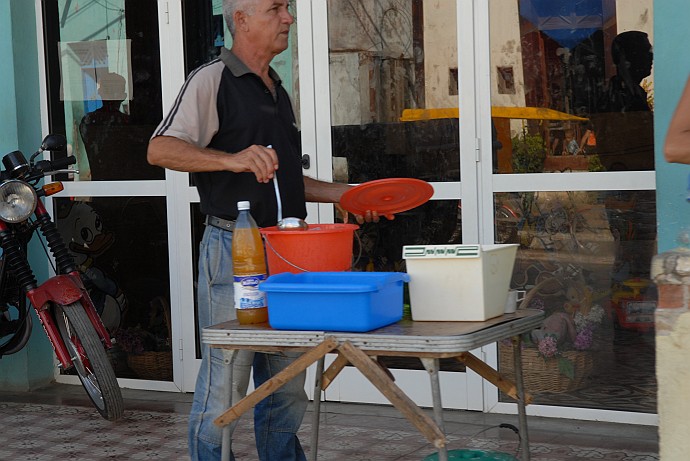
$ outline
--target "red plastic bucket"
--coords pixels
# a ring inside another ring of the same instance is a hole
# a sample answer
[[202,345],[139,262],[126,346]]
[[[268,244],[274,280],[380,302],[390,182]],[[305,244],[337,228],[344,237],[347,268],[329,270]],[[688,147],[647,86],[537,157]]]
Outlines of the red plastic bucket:
[[279,230],[276,226],[259,229],[265,241],[268,270],[270,275],[286,272],[296,273],[307,272],[319,272],[346,271],[351,270],[353,250],[354,231],[360,226],[352,224],[311,224],[307,230]]

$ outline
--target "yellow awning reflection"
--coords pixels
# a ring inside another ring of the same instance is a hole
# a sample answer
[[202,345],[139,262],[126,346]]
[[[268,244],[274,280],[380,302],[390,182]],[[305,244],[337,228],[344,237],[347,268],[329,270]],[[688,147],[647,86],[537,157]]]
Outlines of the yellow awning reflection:
[[[497,118],[522,119],[551,120],[574,121],[586,121],[589,119],[547,108],[533,107],[508,107],[492,106],[492,117]],[[438,109],[404,109],[400,121],[413,121],[437,119],[450,118],[459,118],[459,108],[440,108]]]

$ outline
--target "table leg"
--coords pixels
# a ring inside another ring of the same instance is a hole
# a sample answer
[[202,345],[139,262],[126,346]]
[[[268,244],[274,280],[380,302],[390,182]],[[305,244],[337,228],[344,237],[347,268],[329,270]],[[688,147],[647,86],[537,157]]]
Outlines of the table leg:
[[[457,357],[454,358],[462,363],[463,363],[469,368],[494,385],[506,394],[516,400],[518,400],[517,389],[516,385],[505,378],[498,372],[469,352],[463,352]],[[525,392],[525,403],[529,405],[532,401],[532,396],[527,392]]]
[[[439,369],[440,367],[438,358],[420,358],[423,365],[429,374],[430,378],[434,416],[437,424],[442,432],[445,434],[445,431],[443,417],[443,410],[440,387],[439,374]],[[439,461],[448,461],[448,456],[447,447],[445,445],[439,449],[438,456]]]
[[346,341],[337,348],[347,359],[354,366],[426,437],[436,448],[440,449],[446,445],[446,439],[444,434],[439,428],[435,421],[422,412],[416,404],[393,382],[388,375],[361,350]]
[[312,422],[311,445],[311,449],[309,457],[309,461],[316,461],[317,459],[320,416],[322,385],[322,379],[324,368],[325,357],[321,357],[317,362],[314,392],[313,407]]
[[518,409],[518,416],[520,435],[521,461],[530,461],[529,441],[525,403],[526,395],[524,387],[521,353],[521,338],[518,334],[517,336],[512,337],[515,378],[518,397],[517,401]]
[[[223,404],[225,408],[230,408],[232,404],[233,363],[237,355],[238,351],[229,349],[223,349],[223,355],[226,372],[226,383],[228,383],[228,392],[224,398]],[[231,443],[231,439],[230,426],[228,425],[223,427],[221,445],[221,461],[230,461]]]

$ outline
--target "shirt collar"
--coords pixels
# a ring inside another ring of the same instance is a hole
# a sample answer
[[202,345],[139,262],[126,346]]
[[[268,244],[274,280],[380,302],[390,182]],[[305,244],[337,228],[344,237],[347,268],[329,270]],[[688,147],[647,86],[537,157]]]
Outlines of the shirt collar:
[[[248,74],[254,74],[254,72],[249,69],[244,62],[243,62],[230,50],[224,47],[221,49],[220,58],[221,60],[236,78]],[[282,82],[281,78],[273,68],[269,67],[269,75],[276,84],[281,84]]]

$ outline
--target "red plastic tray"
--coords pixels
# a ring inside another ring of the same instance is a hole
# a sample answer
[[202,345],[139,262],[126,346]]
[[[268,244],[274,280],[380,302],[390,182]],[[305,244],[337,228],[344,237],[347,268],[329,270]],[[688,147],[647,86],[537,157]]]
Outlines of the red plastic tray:
[[422,180],[411,178],[388,178],[366,182],[352,188],[343,194],[340,201],[341,206],[347,211],[356,215],[362,215],[369,210],[383,216],[398,213],[412,209],[425,203],[432,197],[434,190],[430,184]]

